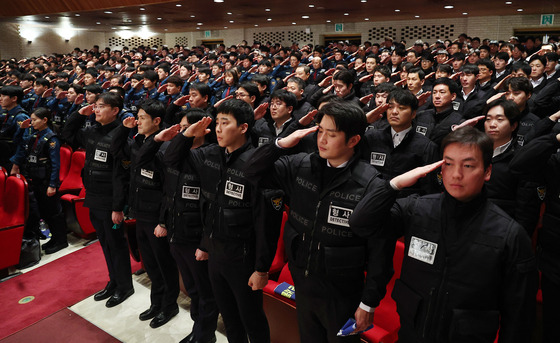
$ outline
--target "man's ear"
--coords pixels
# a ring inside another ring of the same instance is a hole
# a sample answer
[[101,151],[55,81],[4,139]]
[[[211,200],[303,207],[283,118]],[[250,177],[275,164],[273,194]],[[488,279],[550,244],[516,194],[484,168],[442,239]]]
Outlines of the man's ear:
[[248,123],[244,123],[239,126],[241,130],[241,133],[244,134],[248,131]]
[[156,126],[160,126],[162,118],[160,117],[156,117],[153,121],[153,122]]
[[293,110],[294,107],[292,106],[288,106],[287,109],[288,113],[291,114],[292,114]]
[[347,145],[349,148],[353,148],[360,142],[361,138],[361,136],[359,135],[354,135],[348,140]]
[[492,168],[492,164],[490,164],[486,169],[484,175],[484,179],[486,182],[490,180]]
[[452,93],[452,99],[450,100],[454,101],[456,99],[457,95],[456,93]]

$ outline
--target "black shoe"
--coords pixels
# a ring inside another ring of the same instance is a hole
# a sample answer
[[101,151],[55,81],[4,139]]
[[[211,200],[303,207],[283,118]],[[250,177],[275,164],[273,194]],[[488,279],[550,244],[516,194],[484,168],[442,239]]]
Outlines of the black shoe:
[[112,295],[106,303],[106,307],[110,308],[115,306],[123,302],[134,293],[134,288],[132,288],[126,291],[116,290],[115,291],[113,295]]
[[139,319],[142,321],[145,321],[153,318],[160,312],[160,308],[155,306],[156,305],[151,305],[149,309],[143,312],[139,315]]
[[191,333],[179,342],[180,343],[192,343],[194,340],[194,332],[191,332]]
[[167,323],[168,321],[179,313],[179,309],[175,308],[174,310],[168,312],[164,311],[160,311],[152,320],[150,323],[150,327],[153,328],[157,328]]
[[59,243],[54,243],[54,244],[50,246],[45,249],[45,254],[52,254],[57,252],[69,246],[67,242],[57,242]]
[[50,239],[52,240],[49,240],[49,242],[42,244],[41,247],[42,250],[45,250],[53,245],[54,245],[54,240]]
[[94,295],[94,299],[95,301],[99,301],[107,299],[112,296],[115,293],[116,287],[115,283],[109,282],[104,289],[98,292]]

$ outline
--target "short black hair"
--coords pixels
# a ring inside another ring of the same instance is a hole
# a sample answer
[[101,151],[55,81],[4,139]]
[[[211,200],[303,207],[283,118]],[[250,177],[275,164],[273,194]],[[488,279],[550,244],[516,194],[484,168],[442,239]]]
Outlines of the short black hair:
[[189,91],[190,91],[194,90],[199,92],[202,97],[207,96],[209,102],[212,95],[212,90],[207,84],[198,82],[190,85]]
[[529,64],[524,61],[516,61],[518,62],[514,62],[512,66],[512,72],[519,70],[520,70],[528,77],[529,77],[532,71],[532,69],[529,65]]
[[31,113],[33,114],[40,119],[48,118],[48,123],[51,121],[52,115],[51,111],[48,108],[44,107],[38,107]]
[[305,89],[306,84],[304,83],[306,82],[301,79],[302,78],[296,77],[295,76],[288,79],[287,83],[295,83],[298,87],[301,90]]
[[449,75],[451,75],[453,74],[453,70],[451,66],[447,64],[438,64],[436,71],[438,71],[446,73]]
[[506,52],[498,52],[494,57],[495,59],[506,60],[504,61],[509,61],[510,57],[508,53]]
[[96,101],[101,100],[106,104],[112,107],[112,108],[116,107],[119,109],[119,113],[123,108],[123,98],[119,95],[115,93],[109,92],[105,92],[107,93],[101,93],[96,96]]
[[166,113],[166,108],[164,104],[160,101],[155,99],[148,98],[141,102],[139,109],[141,109],[145,111],[152,119],[152,120],[159,117],[163,119]]
[[388,95],[387,102],[388,104],[393,99],[397,104],[410,107],[412,111],[416,111],[418,108],[418,100],[414,94],[408,90],[401,89],[397,89],[393,91]]
[[449,78],[445,77],[443,77],[435,80],[433,86],[434,87],[437,85],[446,85],[451,93],[458,94],[459,92],[459,87],[457,83],[453,80]]
[[96,93],[94,94],[99,94],[103,93],[103,89],[100,85],[96,84],[91,84],[93,85],[88,85],[84,87],[84,91],[87,92]]
[[70,85],[68,82],[63,81],[59,81],[55,83],[55,87],[57,87],[62,90],[65,91],[67,91],[69,89]]
[[524,77],[512,77],[514,78],[507,79],[504,84],[505,90],[509,90],[510,86],[513,91],[522,91],[526,93],[528,95],[533,93],[533,86],[529,79]]
[[487,115],[489,110],[494,107],[499,106],[503,108],[504,114],[510,123],[512,125],[519,122],[521,114],[515,102],[511,100],[507,100],[503,98],[499,98],[487,104],[483,112],[483,115]]
[[175,85],[180,88],[182,87],[184,82],[183,81],[179,76],[174,75],[170,76],[167,80],[168,85],[170,83]]
[[297,106],[297,101],[296,96],[292,93],[284,89],[279,89],[274,91],[270,97],[271,100],[276,99],[278,99],[286,104],[287,107],[291,107],[295,108],[296,104]]
[[333,75],[333,81],[337,80],[341,81],[348,86],[353,84],[354,80],[354,76],[351,71],[345,70],[341,70],[339,71]]
[[159,79],[158,74],[153,70],[146,70],[142,75],[143,79],[147,79],[152,82],[157,82]]
[[184,110],[179,112],[179,115],[181,118],[186,117],[189,124],[193,124],[199,121],[203,118],[209,115],[208,114],[208,113],[203,110],[199,108],[190,108],[186,110]]
[[388,66],[382,65],[376,65],[376,67],[374,69],[374,73],[377,72],[381,73],[383,75],[387,78],[390,78],[391,76],[391,71]]
[[256,101],[257,103],[260,97],[260,93],[257,86],[252,82],[247,81],[242,83],[241,83],[238,88],[242,88],[246,90],[250,97],[251,96],[255,96]]
[[108,89],[109,92],[114,92],[118,94],[122,97],[124,98],[126,93],[124,89],[122,87],[118,86],[113,86]]
[[479,74],[479,70],[477,65],[469,64],[468,64],[464,66],[462,70],[463,74],[470,74],[477,75]]
[[373,89],[373,94],[382,93],[390,93],[396,89],[398,88],[392,83],[388,82],[383,82],[385,83],[381,83]]
[[345,133],[345,141],[347,142],[352,137],[358,135],[361,137],[364,133],[368,125],[366,117],[362,109],[355,105],[346,102],[334,101],[329,101],[318,112],[316,121],[320,123],[324,115],[331,117],[335,124],[337,130]]
[[487,58],[483,59],[481,59],[476,62],[476,66],[483,65],[487,67],[490,71],[495,72],[495,66],[493,61]]
[[82,94],[84,93],[84,89],[83,86],[79,85],[80,84],[76,84],[72,83],[74,84],[70,84],[69,89],[72,87],[77,94]]
[[479,148],[482,154],[484,167],[486,169],[490,166],[493,154],[493,142],[486,134],[477,129],[470,126],[466,126],[451,132],[443,139],[441,146],[441,152],[443,153],[446,147],[452,144],[456,143],[467,146],[475,146]]
[[254,112],[250,105],[244,101],[239,99],[229,99],[222,103],[217,109],[217,113],[228,114],[233,116],[236,120],[238,126],[247,123],[248,125],[248,129],[246,133],[247,137],[250,133],[254,123]]
[[35,80],[35,84],[38,85],[44,86],[46,87],[50,87],[50,81],[45,78],[39,78]]
[[0,93],[1,95],[5,95],[11,97],[17,97],[17,104],[20,104],[24,96],[24,94],[23,89],[19,86],[15,86],[7,85],[9,86],[5,86],[0,89]]
[[425,72],[419,67],[414,67],[409,70],[408,69],[408,74],[418,74],[420,80],[424,80],[425,76]]

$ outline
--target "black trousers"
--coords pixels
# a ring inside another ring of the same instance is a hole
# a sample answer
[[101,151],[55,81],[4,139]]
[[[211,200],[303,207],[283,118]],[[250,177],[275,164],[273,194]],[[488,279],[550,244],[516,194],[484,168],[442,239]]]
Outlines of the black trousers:
[[124,230],[122,226],[117,229],[113,229],[112,214],[112,210],[105,210],[90,208],[90,219],[92,224],[95,229],[101,245],[105,258],[109,274],[110,282],[115,285],[118,290],[127,291],[133,287],[132,283],[131,268],[128,245],[124,236]]
[[338,337],[337,334],[349,318],[353,318],[360,302],[361,294],[343,294],[338,290],[328,281],[318,276],[310,275],[306,277],[303,269],[290,265],[289,268],[293,279],[296,292],[297,314],[301,343],[316,342],[343,343],[360,342],[360,335],[354,335],[343,337]]
[[555,343],[560,342],[560,332],[558,329],[558,324],[560,321],[560,313],[558,310],[560,307],[560,285],[547,277],[545,273],[541,273],[541,285],[543,301],[543,343]]
[[[247,343],[249,337],[250,343],[270,343],[270,331],[267,319],[263,309],[263,298],[262,291],[253,291],[248,285],[248,281],[254,270],[254,258],[236,258],[228,260],[212,258],[215,254],[210,248],[209,253],[209,275],[216,301],[223,318],[229,343]],[[232,241],[232,245],[238,244]]]
[[179,269],[186,289],[191,300],[191,319],[195,322],[192,331],[194,334],[194,341],[206,342],[213,338],[216,330],[219,311],[213,294],[208,272],[208,261],[197,261],[195,257],[195,252],[199,245],[195,242],[187,243],[169,243],[171,253],[175,260]]
[[164,311],[170,311],[177,308],[177,298],[180,290],[179,285],[177,266],[170,252],[169,245],[166,237],[157,238],[154,234],[154,230],[157,225],[157,220],[149,221],[136,219],[136,232],[138,244],[143,264],[152,283],[150,296],[151,304],[159,308]]
[[66,227],[66,222],[64,218],[60,201],[60,197],[57,193],[51,197],[47,197],[47,185],[30,182],[29,185],[29,215],[25,227],[25,233],[27,237],[32,236],[39,236],[39,222],[42,217],[48,225],[51,233],[52,233],[52,240],[58,243],[67,242]]

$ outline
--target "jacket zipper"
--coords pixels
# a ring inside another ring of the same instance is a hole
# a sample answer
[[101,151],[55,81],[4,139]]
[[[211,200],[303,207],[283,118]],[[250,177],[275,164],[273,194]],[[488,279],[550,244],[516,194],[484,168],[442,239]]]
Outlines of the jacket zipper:
[[[309,246],[309,251],[306,269],[305,272],[305,276],[308,276],[309,274],[310,265],[312,253],[314,233],[316,225],[318,213],[318,211],[321,205],[321,201],[320,200],[316,206],[315,215],[315,216],[312,229],[311,232],[311,240]],[[320,247],[320,243],[319,242],[317,249],[318,251]]]

